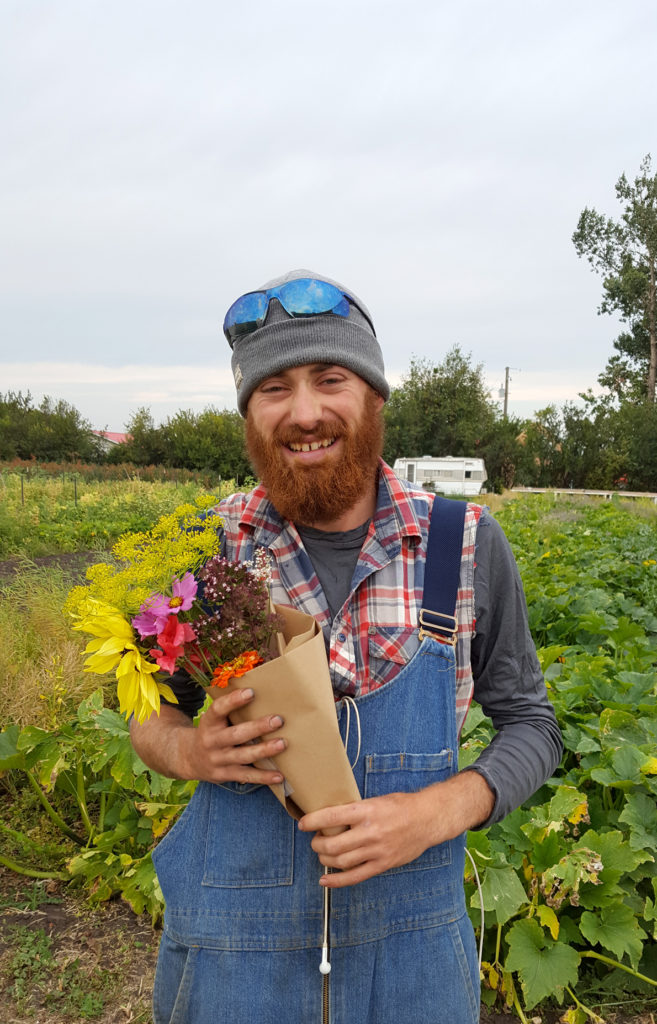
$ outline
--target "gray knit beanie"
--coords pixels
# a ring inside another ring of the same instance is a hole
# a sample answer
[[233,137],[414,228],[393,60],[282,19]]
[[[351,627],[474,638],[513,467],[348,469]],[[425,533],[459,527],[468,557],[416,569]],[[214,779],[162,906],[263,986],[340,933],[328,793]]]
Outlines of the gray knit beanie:
[[324,314],[300,318],[290,317],[278,302],[271,302],[264,325],[252,332],[239,337],[233,342],[231,364],[236,385],[238,409],[245,416],[249,398],[260,382],[288,368],[315,363],[329,363],[345,367],[360,376],[387,400],[390,390],[386,380],[382,354],[367,307],[353,292],[332,279],[308,270],[299,269],[269,281],[256,290],[266,290],[300,278],[309,278],[330,282],[350,298],[348,318]]

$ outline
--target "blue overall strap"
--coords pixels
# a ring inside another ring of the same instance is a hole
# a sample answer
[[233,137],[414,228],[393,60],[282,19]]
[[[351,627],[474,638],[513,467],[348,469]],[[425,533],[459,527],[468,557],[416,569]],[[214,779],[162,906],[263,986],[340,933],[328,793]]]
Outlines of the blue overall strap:
[[454,646],[457,639],[456,603],[460,576],[466,503],[436,496],[433,504],[428,537],[422,606],[420,613],[420,639],[429,635],[438,641]]

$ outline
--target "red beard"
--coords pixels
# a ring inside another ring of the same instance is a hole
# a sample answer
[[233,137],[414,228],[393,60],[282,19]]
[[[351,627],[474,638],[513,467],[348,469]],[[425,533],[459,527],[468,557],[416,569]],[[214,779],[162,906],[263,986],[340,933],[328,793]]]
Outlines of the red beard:
[[299,427],[278,428],[270,439],[262,435],[247,411],[246,426],[246,444],[253,465],[268,493],[268,497],[281,516],[291,521],[310,525],[333,521],[352,508],[358,500],[374,488],[379,459],[383,444],[383,420],[375,392],[367,390],[360,420],[350,427],[341,418],[321,422],[312,432],[312,440],[342,439],[342,454],[337,458],[329,453],[321,464],[310,466],[290,466],[281,448],[292,443],[303,444],[308,440],[308,434]]

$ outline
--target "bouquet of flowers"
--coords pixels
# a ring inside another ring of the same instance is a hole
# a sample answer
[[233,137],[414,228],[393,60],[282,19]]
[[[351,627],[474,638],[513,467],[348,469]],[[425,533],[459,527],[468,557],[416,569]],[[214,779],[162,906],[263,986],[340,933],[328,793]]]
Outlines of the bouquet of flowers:
[[73,628],[96,637],[86,647],[86,670],[102,674],[115,669],[120,710],[141,722],[159,709],[161,696],[173,703],[179,703],[170,686],[158,676],[184,669],[192,681],[206,688],[213,686],[225,687],[231,677],[238,677],[274,656],[273,641],[283,622],[269,606],[268,588],[269,576],[266,555],[259,551],[255,565],[231,563],[215,554],[195,573],[188,571],[180,578],[174,576],[167,589],[149,595],[129,622],[118,609],[99,599],[90,599]]
[[86,648],[85,670],[102,674],[115,671],[120,710],[140,722],[159,711],[161,698],[178,703],[165,678],[183,668],[190,680],[216,696],[217,687],[234,687],[247,671],[256,698],[233,716],[235,721],[277,713],[284,717],[287,748],[275,760],[286,781],[270,788],[293,816],[321,807],[361,799],[339,734],[322,633],[314,618],[293,609],[272,605],[269,596],[270,572],[267,552],[258,551],[253,563],[232,563],[219,556],[222,520],[216,513],[199,517],[199,508],[184,505],[149,532],[122,538],[114,548],[115,565],[102,564],[87,570],[89,585],[72,590],[67,607],[77,620],[73,628],[93,636]]

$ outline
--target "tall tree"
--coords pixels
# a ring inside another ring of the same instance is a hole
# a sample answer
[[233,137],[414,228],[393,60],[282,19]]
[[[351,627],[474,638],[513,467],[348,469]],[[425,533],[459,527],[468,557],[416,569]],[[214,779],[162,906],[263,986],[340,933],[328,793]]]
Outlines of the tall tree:
[[615,340],[614,346],[620,355],[611,358],[599,380],[620,398],[645,398],[654,403],[657,377],[657,175],[651,174],[651,157],[647,154],[640,166],[640,173],[631,184],[623,173],[615,185],[617,198],[622,206],[620,221],[608,218],[592,209],[584,208],[572,239],[578,255],[586,257],[595,271],[603,275],[603,298],[598,313],[618,313],[628,329]]
[[439,365],[426,360],[412,359],[409,372],[399,388],[394,388],[385,409],[386,437],[383,456],[391,463],[398,457],[414,457],[423,455],[444,456],[471,456],[475,454],[495,417],[495,409],[489,397],[483,377],[482,365],[472,365],[471,356],[463,354],[458,346],[454,346]]

